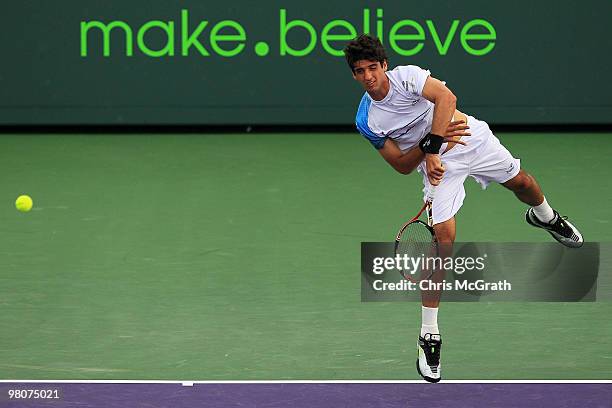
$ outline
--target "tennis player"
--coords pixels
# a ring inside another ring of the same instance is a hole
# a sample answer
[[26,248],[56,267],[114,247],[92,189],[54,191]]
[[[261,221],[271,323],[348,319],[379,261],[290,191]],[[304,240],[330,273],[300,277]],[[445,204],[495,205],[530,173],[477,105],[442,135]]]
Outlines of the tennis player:
[[[364,34],[350,42],[343,51],[354,78],[366,91],[361,100],[356,117],[357,129],[395,170],[403,174],[410,174],[415,170],[422,175],[425,193],[431,185],[437,186],[432,207],[434,230],[439,243],[453,243],[456,233],[455,215],[462,206],[465,196],[464,182],[469,175],[485,189],[490,182],[499,183],[514,193],[519,200],[530,206],[526,213],[526,223],[549,232],[558,242],[569,247],[581,247],[584,239],[578,229],[549,205],[534,177],[521,169],[519,161],[500,142],[485,122],[456,110],[457,98],[443,82],[431,76],[429,71],[414,65],[398,66],[389,72],[386,51],[378,39]],[[424,297],[422,309],[422,324],[418,342],[417,371],[428,382],[438,382],[441,378],[440,352],[442,343],[437,321],[439,300]]]

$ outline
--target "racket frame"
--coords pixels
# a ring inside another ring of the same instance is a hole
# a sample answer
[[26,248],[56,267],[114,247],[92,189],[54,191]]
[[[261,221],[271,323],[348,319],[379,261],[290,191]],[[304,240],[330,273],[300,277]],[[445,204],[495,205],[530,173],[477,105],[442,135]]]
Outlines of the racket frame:
[[[397,256],[397,251],[403,234],[409,226],[416,223],[421,224],[431,233],[432,239],[432,243],[436,244],[437,240],[433,226],[433,218],[432,207],[436,186],[430,186],[426,196],[426,200],[419,212],[409,221],[403,224],[396,236],[394,248],[394,252]],[[406,279],[413,282],[418,283],[415,279],[405,274],[400,270],[400,274]],[[427,215],[427,223],[419,219],[425,211]],[[433,272],[425,279],[429,279],[433,275]]]

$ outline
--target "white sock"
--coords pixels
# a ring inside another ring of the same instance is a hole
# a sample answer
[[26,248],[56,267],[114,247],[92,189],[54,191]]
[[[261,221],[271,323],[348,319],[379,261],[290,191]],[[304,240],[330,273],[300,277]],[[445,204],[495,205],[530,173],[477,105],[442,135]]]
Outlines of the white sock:
[[433,308],[422,306],[422,319],[421,336],[423,336],[427,333],[435,334],[439,334],[439,332],[437,320],[438,308]]
[[532,207],[534,213],[539,220],[546,223],[550,223],[553,219],[555,215],[554,214],[553,210],[547,202],[545,196],[543,201],[540,205]]

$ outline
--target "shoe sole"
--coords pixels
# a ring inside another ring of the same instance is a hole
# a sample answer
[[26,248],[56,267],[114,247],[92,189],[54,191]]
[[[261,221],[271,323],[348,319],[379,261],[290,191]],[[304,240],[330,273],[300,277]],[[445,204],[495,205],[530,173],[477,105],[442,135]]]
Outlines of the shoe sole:
[[547,230],[546,230],[556,241],[565,246],[571,248],[579,248],[583,246],[583,242],[576,242],[568,243],[561,240],[553,233]]
[[418,372],[420,376],[428,382],[432,383],[436,383],[440,382],[441,378],[433,378],[423,375],[421,371],[419,365],[419,361],[417,357],[416,364],[417,372]]

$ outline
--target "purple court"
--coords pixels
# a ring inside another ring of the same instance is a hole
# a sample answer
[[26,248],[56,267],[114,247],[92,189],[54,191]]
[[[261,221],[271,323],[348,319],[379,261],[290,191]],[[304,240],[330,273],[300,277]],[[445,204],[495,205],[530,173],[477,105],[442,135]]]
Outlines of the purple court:
[[[437,384],[395,383],[197,383],[192,386],[184,386],[179,383],[0,383],[0,408],[52,407],[57,408],[72,407],[104,408],[143,407],[153,408],[234,407],[248,408],[261,407],[323,408],[349,407],[353,408],[364,407],[408,408],[413,407],[443,408],[462,407],[587,407],[594,408],[612,406],[612,383],[445,383]],[[59,399],[9,399],[9,390],[58,390]]]

